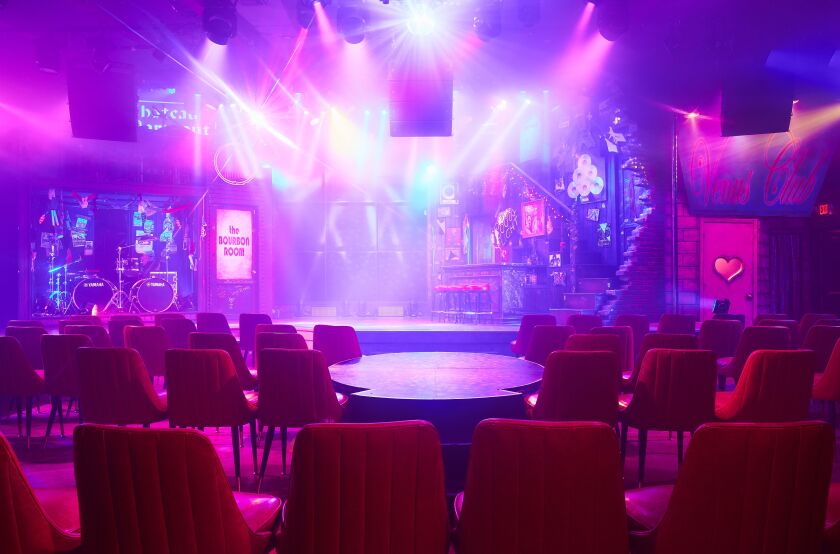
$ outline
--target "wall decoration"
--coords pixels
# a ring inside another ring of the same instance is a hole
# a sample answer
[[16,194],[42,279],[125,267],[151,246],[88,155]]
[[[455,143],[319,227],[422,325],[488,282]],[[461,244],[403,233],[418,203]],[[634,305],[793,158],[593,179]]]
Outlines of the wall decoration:
[[252,280],[253,244],[252,211],[238,210],[218,209],[216,213],[216,279],[221,280]]
[[541,199],[522,203],[521,207],[522,219],[521,237],[526,238],[541,236],[546,234],[545,213],[545,200]]
[[591,155],[587,154],[582,154],[578,159],[576,168],[572,174],[572,179],[567,188],[567,195],[572,199],[579,199],[583,202],[592,201],[604,201],[603,195],[605,184],[603,177],[599,173],[598,165],[594,163]]
[[730,283],[744,273],[744,265],[742,260],[737,257],[728,258],[724,257],[718,257],[714,262],[714,271],[725,281]]

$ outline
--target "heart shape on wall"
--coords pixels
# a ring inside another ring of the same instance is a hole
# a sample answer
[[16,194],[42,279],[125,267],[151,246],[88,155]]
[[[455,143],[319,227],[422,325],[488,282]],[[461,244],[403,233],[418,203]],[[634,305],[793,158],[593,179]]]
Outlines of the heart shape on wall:
[[727,282],[731,282],[744,273],[744,265],[742,260],[737,257],[728,258],[722,257],[718,257],[714,262],[714,269],[717,274]]

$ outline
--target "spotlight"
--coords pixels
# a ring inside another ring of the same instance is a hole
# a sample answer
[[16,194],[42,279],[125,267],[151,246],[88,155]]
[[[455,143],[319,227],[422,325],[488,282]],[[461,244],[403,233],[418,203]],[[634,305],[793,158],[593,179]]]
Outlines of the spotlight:
[[489,40],[497,37],[501,34],[502,28],[502,9],[500,0],[485,0],[485,2],[477,8],[473,22],[473,26],[476,32],[482,40]]
[[345,41],[351,44],[360,44],[365,38],[367,16],[366,12],[361,5],[352,5],[350,6],[341,6],[338,11],[337,18],[337,23],[339,31],[344,37]]
[[324,8],[328,6],[331,0],[298,0],[297,9],[297,19],[300,26],[306,29],[310,28],[315,19],[315,5],[317,4]]
[[229,0],[205,0],[205,7],[203,17],[203,27],[208,39],[215,44],[223,45],[227,45],[230,39],[236,35],[237,27],[237,19],[235,7]]
[[526,27],[533,27],[537,25],[541,17],[541,7],[540,0],[519,0],[517,13],[519,21]]
[[685,117],[688,119],[695,119],[699,118],[700,114],[696,110],[686,114]]
[[629,4],[628,0],[601,0],[597,3],[596,14],[597,22],[600,34],[608,41],[614,41],[619,39],[629,28]]
[[425,5],[416,6],[411,8],[410,16],[407,22],[408,29],[413,34],[423,36],[431,34],[436,29],[436,23],[430,12],[428,7]]

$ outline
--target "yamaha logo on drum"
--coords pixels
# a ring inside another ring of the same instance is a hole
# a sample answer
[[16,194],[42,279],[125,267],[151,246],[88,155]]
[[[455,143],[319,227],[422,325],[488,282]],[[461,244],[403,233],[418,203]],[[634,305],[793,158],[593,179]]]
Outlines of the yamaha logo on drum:
[[150,287],[165,287],[167,283],[161,282],[148,282],[144,285]]
[[100,281],[93,281],[91,282],[86,282],[82,283],[82,286],[86,288],[97,287],[105,287],[105,283]]

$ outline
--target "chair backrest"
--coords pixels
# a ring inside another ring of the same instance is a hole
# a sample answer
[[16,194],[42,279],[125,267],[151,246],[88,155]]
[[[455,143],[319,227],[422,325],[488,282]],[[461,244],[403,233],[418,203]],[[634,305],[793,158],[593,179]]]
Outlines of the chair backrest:
[[44,328],[38,327],[6,327],[6,336],[14,337],[18,340],[27,358],[34,369],[43,369],[43,362],[41,344],[43,336],[47,334]]
[[640,428],[679,431],[692,431],[701,424],[715,420],[715,389],[717,373],[715,353],[707,350],[652,349],[647,352],[636,383],[632,399],[625,413],[629,425]]
[[257,335],[263,333],[282,333],[286,334],[293,333],[298,333],[297,329],[293,325],[285,324],[257,324],[255,328],[255,334]]
[[726,314],[713,314],[712,319],[717,320],[734,320],[740,322],[743,328],[746,324],[746,318],[745,314],[736,314],[728,313]]
[[756,350],[785,350],[791,348],[791,339],[789,329],[785,327],[765,326],[753,326],[744,329],[739,340],[732,362],[732,375],[737,382],[749,356]]
[[170,347],[167,335],[163,327],[157,326],[126,326],[124,330],[125,346],[137,350],[151,376],[165,376],[165,353]]
[[556,320],[554,316],[549,314],[526,314],[521,317],[519,328],[515,339],[511,346],[514,353],[521,356],[526,354],[529,347],[534,327],[541,325],[547,325],[551,326],[556,325]]
[[814,422],[783,424],[707,424],[697,430],[688,447],[684,463],[680,470],[664,516],[658,526],[655,537],[657,553],[714,552],[819,552],[831,475],[834,436],[830,425]]
[[[489,419],[480,422],[474,431],[465,490],[463,495],[458,526],[459,552],[466,554],[504,554],[518,552],[628,553],[627,528],[623,486],[616,435],[608,425],[594,422],[566,423]],[[512,510],[498,512],[504,505]]]
[[122,315],[118,316],[113,316],[108,322],[108,332],[114,347],[125,347],[124,328],[128,326],[143,326],[144,324],[142,320],[139,316],[129,315]]
[[257,313],[243,313],[239,315],[239,339],[240,345],[243,350],[248,350],[252,351],[255,347],[255,342],[256,326],[260,324],[272,324],[271,316],[267,314]]
[[81,414],[85,421],[108,424],[140,424],[158,421],[164,417],[166,406],[153,389],[150,377],[137,351],[127,348],[79,348],[76,353],[79,373],[79,398]]
[[641,348],[643,337],[650,332],[650,321],[647,315],[629,314],[619,314],[614,321],[614,325],[619,326],[628,326],[633,329],[634,349],[635,356],[638,357]]
[[600,316],[592,314],[571,314],[567,319],[566,324],[574,328],[576,333],[585,334],[590,332],[593,328],[603,326],[603,321]]
[[19,396],[30,396],[42,392],[43,381],[34,370],[17,338],[8,336],[0,337],[0,378],[0,395]]
[[840,341],[837,341],[828,362],[822,375],[818,377],[814,386],[813,393],[814,399],[823,400],[831,400],[835,401],[840,400]]
[[98,348],[109,348],[113,347],[113,343],[106,329],[100,325],[67,325],[64,329],[64,333],[69,334],[80,334],[88,336],[91,340],[94,346]]
[[620,375],[618,357],[614,352],[605,351],[572,352],[568,351],[556,351],[549,355],[544,369],[534,413],[535,419],[554,421],[601,421],[611,425],[615,424],[617,416],[618,388]]
[[90,348],[94,345],[86,335],[64,334],[65,335],[45,335],[42,339],[42,351],[44,363],[44,378],[46,382],[47,390],[50,395],[65,396],[79,396],[79,378],[76,351],[80,348]]
[[576,352],[599,351],[609,351],[614,353],[619,361],[622,359],[621,339],[617,335],[611,334],[575,334],[570,336],[566,343],[566,350]]
[[343,361],[361,357],[362,354],[355,328],[348,326],[315,325],[313,331],[313,349],[321,351],[324,355],[328,366]]
[[660,318],[657,331],[661,333],[676,334],[696,334],[696,317],[693,315],[664,313]]
[[223,350],[227,352],[233,363],[237,375],[243,388],[247,390],[253,389],[257,383],[257,379],[252,375],[248,369],[241,351],[238,346],[235,339],[231,334],[225,333],[209,333],[197,332],[189,334],[189,348],[206,350],[211,349]]
[[300,427],[310,423],[339,421],[341,415],[341,411],[324,357],[320,351],[304,349],[269,349],[259,350],[259,392],[260,420],[263,424],[281,427]]
[[790,331],[791,347],[797,347],[800,340],[805,337],[799,337],[798,334],[799,322],[791,319],[786,320],[778,319],[765,319],[755,324],[757,326],[766,326],[785,327]]
[[634,363],[634,344],[633,329],[628,326],[604,326],[593,328],[590,333],[596,335],[614,335],[619,337],[620,343],[620,368],[622,372],[632,370]]
[[255,349],[255,359],[259,370],[259,354],[262,350],[270,348],[275,349],[304,350],[309,348],[303,336],[298,333],[265,333],[261,332],[256,334]]
[[713,351],[719,357],[730,357],[734,356],[743,328],[742,324],[736,320],[711,319],[702,322],[699,333],[698,340],[698,345],[701,349]]
[[830,326],[814,325],[810,329],[802,342],[802,348],[814,351],[816,359],[815,371],[819,373],[823,372],[836,343],[840,340],[840,327]]
[[444,488],[444,477],[440,443],[437,432],[430,423],[421,421],[402,422],[363,424],[315,424],[304,427],[296,437],[293,453],[289,499],[284,507],[285,528],[279,539],[281,552],[304,554],[347,552],[382,554],[401,552],[428,553],[446,553],[449,527]]
[[802,420],[807,418],[812,389],[815,359],[814,353],[806,350],[790,351],[757,350],[751,354],[733,393],[727,404],[718,408],[717,413],[718,418],[725,421],[760,422],[780,422]]
[[30,485],[12,448],[5,437],[0,434],[0,543],[4,554],[22,554],[72,551],[79,546],[79,537],[69,534],[56,527],[52,520],[45,512]]
[[817,321],[816,320],[815,325],[836,326],[840,326],[840,319],[821,319]]
[[221,313],[216,313],[200,312],[196,314],[196,323],[197,331],[203,333],[223,333],[232,334],[228,321],[225,315]]
[[573,327],[562,325],[538,325],[532,328],[532,332],[527,351],[525,354],[525,359],[539,364],[544,365],[549,354],[557,350],[564,350],[567,339],[576,332]]
[[[258,545],[270,541],[266,533],[256,534],[251,531],[238,508],[215,449],[206,436],[191,430],[159,429],[128,429],[81,424],[74,431],[74,463],[79,502],[83,548],[84,552],[95,554],[122,552],[209,552],[229,554],[249,554],[262,551]],[[266,497],[265,502],[280,502]]]
[[162,321],[172,319],[187,319],[185,315],[181,313],[171,312],[162,312],[154,315],[154,325],[158,326],[162,326]]
[[67,316],[67,320],[70,321],[75,322],[75,324],[98,325],[102,325],[103,323],[102,319],[98,316],[94,315],[78,314],[72,314]]
[[753,324],[758,325],[764,321],[781,320],[790,320],[791,318],[790,314],[772,313],[767,313],[765,314],[758,314],[754,319]]
[[837,314],[821,313],[806,313],[801,316],[798,336],[804,339],[807,335],[811,327],[816,324],[817,321],[824,319],[837,319]]
[[648,333],[643,339],[640,351],[636,357],[636,363],[630,378],[630,387],[634,386],[646,355],[647,351],[657,348],[688,350],[696,350],[698,347],[698,336],[691,334],[676,334],[655,332],[653,333]]
[[181,426],[229,426],[248,421],[251,416],[242,387],[237,377],[233,363],[228,353],[223,350],[171,349],[166,352],[167,398],[170,424]]
[[6,326],[9,327],[38,327],[45,328],[44,322],[39,320],[10,320]]
[[164,318],[158,323],[165,331],[167,335],[171,348],[189,348],[189,335],[196,332],[196,327],[194,321],[184,318]]

